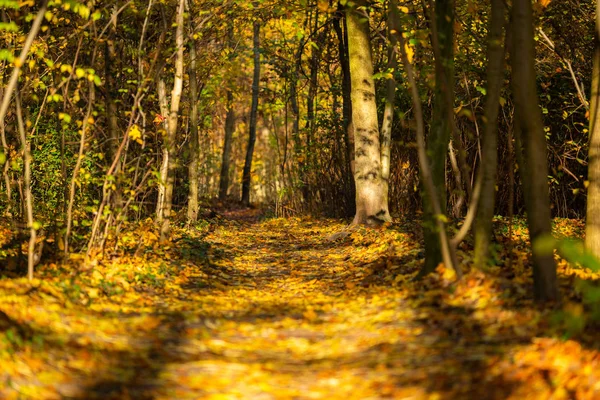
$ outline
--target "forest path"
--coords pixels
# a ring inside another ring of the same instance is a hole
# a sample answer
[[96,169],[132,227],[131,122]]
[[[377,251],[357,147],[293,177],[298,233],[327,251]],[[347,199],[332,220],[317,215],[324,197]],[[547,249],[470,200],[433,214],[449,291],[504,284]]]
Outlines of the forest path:
[[233,213],[199,235],[193,230],[178,230],[172,246],[157,245],[151,227],[142,226],[120,239],[132,250],[110,261],[75,261],[81,270],[78,276],[52,278],[53,265],[40,272],[46,277],[29,288],[21,280],[0,281],[0,318],[4,312],[8,344],[0,345],[0,398],[129,399],[354,399],[377,398],[422,399],[460,399],[549,398],[560,390],[567,398],[575,392],[565,391],[566,382],[589,394],[594,392],[598,368],[583,373],[571,366],[600,360],[596,351],[584,349],[576,343],[539,338],[547,328],[538,312],[522,299],[518,307],[503,300],[512,292],[516,300],[521,288],[473,271],[457,286],[451,286],[452,272],[441,270],[422,282],[411,282],[420,264],[419,247],[410,224],[382,231],[359,229],[340,241],[330,242],[328,236],[345,228],[340,222],[305,219],[276,219],[259,222],[255,216]]

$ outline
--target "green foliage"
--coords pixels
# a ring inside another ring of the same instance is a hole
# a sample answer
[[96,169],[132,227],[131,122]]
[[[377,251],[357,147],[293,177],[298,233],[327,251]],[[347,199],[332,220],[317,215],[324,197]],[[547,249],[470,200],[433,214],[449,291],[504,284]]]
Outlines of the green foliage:
[[19,2],[15,0],[0,0],[0,8],[15,9],[15,10],[19,9]]
[[[600,285],[598,282],[589,280],[585,278],[577,278],[575,282],[575,288],[581,296],[581,303],[577,302],[567,302],[563,309],[555,313],[552,319],[554,323],[562,327],[566,338],[580,335],[588,326],[600,323]],[[549,249],[556,247],[560,255],[575,267],[579,268],[584,272],[588,271],[596,273],[600,271],[600,261],[592,254],[586,250],[582,242],[578,240],[568,239],[556,240],[552,241],[544,238]]]

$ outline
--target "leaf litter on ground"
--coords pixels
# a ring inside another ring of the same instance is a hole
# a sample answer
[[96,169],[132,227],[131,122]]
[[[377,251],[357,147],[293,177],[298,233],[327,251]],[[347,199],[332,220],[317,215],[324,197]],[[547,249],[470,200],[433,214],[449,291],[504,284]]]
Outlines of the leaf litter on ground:
[[[86,259],[77,255],[64,264],[47,263],[38,268],[35,281],[5,276],[0,282],[0,398],[22,399],[337,399],[391,398],[406,399],[588,399],[600,398],[599,337],[591,323],[581,328],[572,339],[565,339],[565,323],[551,323],[558,309],[582,318],[587,311],[574,284],[575,276],[592,280],[599,276],[558,261],[564,302],[553,307],[537,307],[531,299],[531,276],[526,249],[526,229],[513,229],[513,267],[491,266],[486,273],[472,268],[468,245],[459,252],[467,273],[457,284],[453,272],[440,265],[435,273],[415,282],[423,254],[418,225],[408,220],[380,229],[359,228],[331,240],[327,239],[346,228],[340,221],[305,218],[260,219],[256,210],[226,212],[221,219],[193,228],[176,228],[171,243],[160,243],[150,220],[132,226],[115,241],[115,254]],[[557,235],[579,237],[583,228],[578,221],[559,220],[554,224]],[[498,258],[506,261],[506,237],[500,220]]]

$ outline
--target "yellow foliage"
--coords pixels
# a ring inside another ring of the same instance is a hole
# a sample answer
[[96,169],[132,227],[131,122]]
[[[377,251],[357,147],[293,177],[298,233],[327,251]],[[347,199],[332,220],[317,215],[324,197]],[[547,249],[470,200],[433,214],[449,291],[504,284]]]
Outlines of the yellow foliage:
[[414,58],[414,47],[407,44],[405,44],[405,50],[409,63],[412,63]]
[[142,133],[138,125],[134,124],[129,130],[128,134],[130,139],[140,144],[141,145],[143,145]]
[[[41,279],[30,283],[22,277],[0,279],[0,383],[0,398],[188,398],[406,398],[425,399],[488,398],[491,392],[500,398],[545,398],[554,397],[595,398],[596,382],[600,381],[599,351],[575,340],[561,340],[548,322],[554,310],[534,306],[531,300],[531,272],[523,249],[528,236],[525,229],[514,229],[513,268],[491,268],[485,273],[472,268],[468,253],[459,252],[466,274],[458,283],[454,271],[440,264],[434,273],[416,282],[414,278],[423,263],[418,225],[404,220],[379,230],[360,228],[332,243],[325,239],[347,228],[344,223],[303,218],[259,220],[260,210],[225,211],[225,217],[207,228],[173,228],[174,239],[169,246],[159,245],[153,221],[125,224],[121,237],[108,239],[106,248],[117,249],[103,258],[75,256],[62,264],[40,264],[36,272]],[[561,311],[580,318],[588,312],[570,286],[564,291],[565,305]],[[559,264],[559,275],[566,285],[574,275],[595,279],[599,275]],[[582,229],[570,221],[557,221],[554,230],[564,234]],[[115,382],[108,397],[105,386],[96,389],[97,381]],[[507,253],[500,238],[499,258],[506,259]],[[597,340],[598,334],[592,330],[586,340]],[[0,243],[7,232],[0,227]]]

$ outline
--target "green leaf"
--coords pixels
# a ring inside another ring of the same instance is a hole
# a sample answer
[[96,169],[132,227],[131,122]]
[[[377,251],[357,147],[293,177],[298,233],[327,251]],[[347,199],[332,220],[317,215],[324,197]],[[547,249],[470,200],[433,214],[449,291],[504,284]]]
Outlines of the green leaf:
[[573,240],[563,240],[559,242],[558,249],[561,256],[571,263],[576,263],[595,272],[600,271],[600,262],[597,258],[587,251],[581,241]]
[[19,9],[19,5],[18,1],[14,0],[0,0],[0,8],[6,8],[15,9]]
[[66,124],[69,124],[71,121],[72,120],[70,115],[65,113],[59,113],[58,118],[59,116],[59,120],[63,120]]
[[14,58],[14,56],[12,52],[10,50],[6,49],[1,49],[0,52],[0,60],[4,61],[13,62]]
[[13,22],[12,21],[7,23],[5,22],[0,22],[0,30],[2,30],[10,32],[18,32],[19,30],[18,26]]

